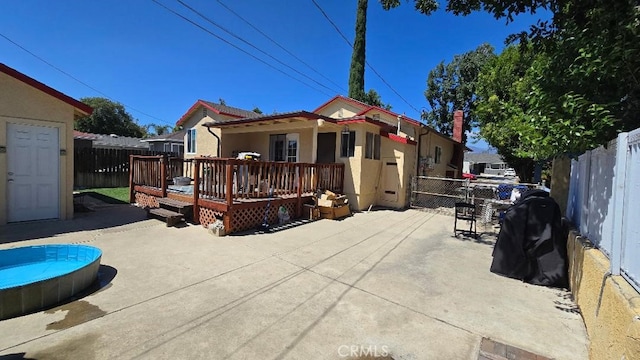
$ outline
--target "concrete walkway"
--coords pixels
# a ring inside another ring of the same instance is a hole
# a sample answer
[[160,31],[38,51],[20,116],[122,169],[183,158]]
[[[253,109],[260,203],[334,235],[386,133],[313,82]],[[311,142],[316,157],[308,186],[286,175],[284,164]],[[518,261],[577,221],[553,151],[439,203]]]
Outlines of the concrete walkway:
[[485,236],[479,241],[452,238],[453,218],[414,210],[360,213],[340,221],[322,220],[275,233],[215,238],[200,226],[168,228],[158,220],[146,220],[142,210],[126,205],[103,206],[72,221],[19,224],[0,227],[0,248],[49,243],[83,243],[99,247],[103,252],[100,280],[105,287],[89,295],[56,308],[0,322],[0,358],[10,354],[19,359],[318,359],[371,358],[366,355],[397,359],[477,359],[483,337],[553,359],[587,359],[587,338],[583,323],[567,292],[526,284],[489,273],[493,237]]

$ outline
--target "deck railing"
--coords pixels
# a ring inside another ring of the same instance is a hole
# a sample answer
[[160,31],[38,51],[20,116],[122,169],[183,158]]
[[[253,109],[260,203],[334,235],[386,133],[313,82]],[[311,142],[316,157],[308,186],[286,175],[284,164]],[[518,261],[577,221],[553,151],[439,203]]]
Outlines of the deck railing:
[[193,191],[194,199],[205,199],[232,204],[234,200],[265,198],[272,196],[280,196],[295,195],[299,197],[319,190],[330,190],[338,193],[343,192],[344,164],[318,164],[259,161],[222,158],[199,157],[190,159],[170,158],[163,156],[138,156],[132,155],[130,159],[130,176],[132,197],[134,186],[143,186],[157,188],[165,197],[173,177],[185,176],[193,179]]

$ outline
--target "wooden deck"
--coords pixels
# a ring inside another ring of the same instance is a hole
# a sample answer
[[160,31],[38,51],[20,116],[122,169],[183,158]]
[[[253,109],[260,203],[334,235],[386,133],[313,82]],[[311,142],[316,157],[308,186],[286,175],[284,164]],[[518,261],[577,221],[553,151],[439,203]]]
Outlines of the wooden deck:
[[[263,223],[266,218],[269,223],[277,222],[278,208],[285,207],[292,218],[300,218],[303,204],[311,202],[316,190],[329,190],[340,193],[343,189],[344,171],[344,164],[319,164],[272,162],[202,157],[192,159],[170,158],[163,156],[134,156],[130,157],[130,202],[135,202],[146,208],[158,208],[163,199],[171,199],[193,204],[192,221],[206,227],[217,220],[222,220],[228,233],[254,228]],[[180,193],[172,191],[170,186],[176,177],[187,177],[193,180],[188,187],[191,193]]]

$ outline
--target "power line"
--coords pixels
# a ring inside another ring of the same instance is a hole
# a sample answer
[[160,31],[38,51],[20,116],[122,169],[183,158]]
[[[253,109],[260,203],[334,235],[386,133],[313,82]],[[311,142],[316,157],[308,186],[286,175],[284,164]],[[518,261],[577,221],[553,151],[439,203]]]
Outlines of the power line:
[[[419,110],[410,103],[402,96],[383,78],[381,74],[377,72],[370,63],[365,59],[365,63],[384,84],[395,93],[398,97],[419,114],[422,114]],[[353,49],[353,45],[335,23],[331,19],[328,15],[317,2],[316,0],[311,0],[316,7],[322,14],[325,18],[334,28],[338,33],[345,41],[351,49]]]
[[234,44],[209,30],[201,25],[186,17],[156,0],[150,0],[153,2],[178,17],[186,21],[216,38],[230,46],[236,49],[273,69],[294,80],[299,82],[306,86],[323,94],[327,96],[331,96],[324,91],[312,86],[305,82],[276,67],[262,59],[256,56]]
[[[0,36],[11,43],[47,65],[51,67],[59,72],[81,84],[86,87],[102,95],[110,100],[115,102],[119,102],[103,92],[77,78],[34,53],[24,47],[6,36],[0,32]],[[162,119],[161,119],[137,109],[124,103],[120,102],[125,107],[151,118],[170,125],[175,125]]]
[[225,4],[220,0],[216,0],[220,5],[240,19],[245,23],[270,41],[291,56],[323,78],[339,88],[341,90],[348,91],[340,85],[335,82],[324,75],[306,62],[301,59],[282,45],[265,33],[258,28],[239,14]]
[[179,3],[206,21],[215,26],[223,31],[254,49],[267,56],[273,60],[286,67],[298,74],[310,80],[320,86],[331,91],[335,91],[298,70],[278,59],[272,55],[254,45],[248,41],[237,35],[231,31],[222,26],[192,7],[181,0],[175,0]]

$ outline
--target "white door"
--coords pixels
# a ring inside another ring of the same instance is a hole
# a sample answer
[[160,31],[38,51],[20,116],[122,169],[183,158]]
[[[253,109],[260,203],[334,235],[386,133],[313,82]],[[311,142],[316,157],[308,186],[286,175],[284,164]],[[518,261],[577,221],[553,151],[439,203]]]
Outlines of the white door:
[[7,158],[8,162],[7,175],[8,184],[7,189],[8,207],[7,211],[9,222],[59,218],[60,201],[59,197],[59,154],[60,150],[59,143],[58,129],[54,128],[15,124],[9,123],[7,135]]
[[384,180],[383,191],[384,191],[382,199],[387,205],[397,205],[398,197],[398,193],[400,190],[400,176],[397,163],[394,158],[393,160],[383,162],[384,170]]

